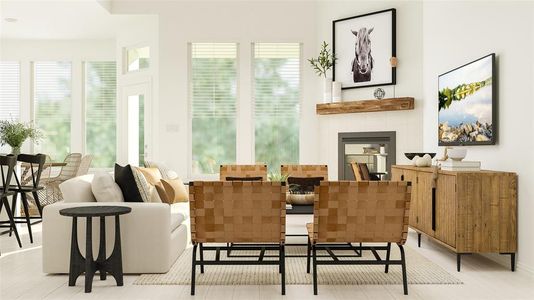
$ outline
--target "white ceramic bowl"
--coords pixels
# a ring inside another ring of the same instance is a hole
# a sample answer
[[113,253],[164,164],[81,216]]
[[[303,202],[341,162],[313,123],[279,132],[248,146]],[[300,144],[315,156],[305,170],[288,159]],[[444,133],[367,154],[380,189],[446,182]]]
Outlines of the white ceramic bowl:
[[467,149],[465,148],[452,148],[447,150],[447,154],[449,158],[456,161],[460,161],[465,158],[465,157],[467,153]]

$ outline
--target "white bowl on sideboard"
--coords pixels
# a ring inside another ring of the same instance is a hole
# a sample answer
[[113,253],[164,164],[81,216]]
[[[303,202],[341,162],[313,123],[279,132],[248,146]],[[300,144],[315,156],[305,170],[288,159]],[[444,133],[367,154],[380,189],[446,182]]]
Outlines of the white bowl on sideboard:
[[465,148],[452,148],[447,150],[447,154],[449,158],[456,161],[460,161],[465,158],[465,157],[467,153],[467,149]]

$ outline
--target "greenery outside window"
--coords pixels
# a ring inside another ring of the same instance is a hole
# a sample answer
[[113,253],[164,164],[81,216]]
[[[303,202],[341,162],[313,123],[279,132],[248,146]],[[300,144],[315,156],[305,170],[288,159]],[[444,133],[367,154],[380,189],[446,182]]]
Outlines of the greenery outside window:
[[85,89],[85,153],[93,155],[92,167],[99,168],[111,168],[116,160],[117,136],[116,108],[117,104],[116,97],[117,90],[116,71],[116,62],[112,61],[96,61],[92,62],[85,62],[84,67]]
[[219,165],[235,163],[236,159],[236,113],[237,91],[237,43],[191,43],[190,48],[191,61],[190,84],[192,135],[192,175],[209,174],[215,174],[219,172]]
[[299,43],[254,43],[253,48],[253,80],[254,88],[253,92],[254,102],[255,134],[255,161],[267,164],[270,172],[279,172],[281,164],[295,164],[299,162],[300,92],[300,57],[301,47]]

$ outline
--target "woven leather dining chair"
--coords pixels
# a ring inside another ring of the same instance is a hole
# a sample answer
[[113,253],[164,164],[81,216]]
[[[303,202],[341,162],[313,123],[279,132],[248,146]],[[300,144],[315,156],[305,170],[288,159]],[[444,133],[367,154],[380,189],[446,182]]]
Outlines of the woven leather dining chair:
[[[191,237],[193,246],[191,288],[191,295],[195,295],[195,288],[196,266],[200,266],[200,271],[204,274],[204,266],[209,265],[277,265],[281,276],[281,293],[285,295],[285,223],[286,219],[285,202],[285,185],[279,182],[257,181],[216,181],[208,182],[197,181],[189,183],[190,203]],[[229,250],[228,243],[239,243],[239,246],[235,245],[233,251],[252,250],[261,251],[256,260],[246,259],[221,259],[221,250]],[[279,259],[275,260],[269,259],[264,261],[265,251],[277,251],[279,255],[269,256]],[[215,251],[215,260],[204,260],[204,251]],[[200,259],[197,261],[197,249],[199,249]],[[205,244],[215,244],[212,246],[205,246]]]
[[[314,294],[317,295],[317,265],[351,265],[385,265],[385,272],[388,273],[389,265],[401,265],[402,271],[404,294],[408,295],[405,254],[403,246],[407,237],[410,201],[411,197],[411,182],[365,181],[360,182],[348,181],[330,182],[322,181],[320,186],[315,188],[314,223],[307,224],[308,238],[307,272],[310,273],[310,259],[313,259],[313,284]],[[375,260],[363,259],[350,260],[338,258],[334,251],[352,249],[347,243],[383,243],[387,246],[360,246],[361,250],[371,250]],[[399,247],[401,256],[400,260],[390,260],[391,243],[396,243]],[[326,260],[317,260],[317,250],[325,250],[331,256]],[[386,251],[385,260],[380,256],[377,251]]]
[[328,180],[328,165],[281,165],[280,169],[280,173],[282,176],[301,177],[323,177],[323,180]]
[[[14,231],[19,247],[23,248],[21,242],[16,226],[14,216],[10,207],[8,200],[8,196],[12,196],[16,193],[10,190],[10,185],[12,177],[17,160],[16,156],[12,155],[5,156],[0,156],[0,170],[1,176],[0,197],[0,214],[4,206],[9,220],[0,222],[0,227],[7,227]],[[10,225],[3,225],[8,224]]]
[[262,181],[267,181],[267,165],[263,164],[249,165],[237,165],[221,165],[219,175],[220,173],[220,181],[234,181],[240,178],[247,181],[247,178],[252,178],[255,180],[260,176]]

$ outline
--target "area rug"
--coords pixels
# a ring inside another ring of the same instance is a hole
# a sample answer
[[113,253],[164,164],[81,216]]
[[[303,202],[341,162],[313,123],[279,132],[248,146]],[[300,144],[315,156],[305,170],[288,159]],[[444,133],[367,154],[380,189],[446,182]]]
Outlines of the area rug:
[[[390,266],[388,274],[384,273],[384,266],[344,265],[320,265],[318,269],[318,283],[322,285],[387,285],[402,284],[402,275],[400,265]],[[245,266],[241,265],[229,266],[205,266],[205,273],[201,274],[197,268],[196,285],[276,285],[280,283],[280,278],[277,265],[271,265]],[[437,265],[415,251],[405,246],[407,269],[408,284],[464,284],[459,279],[453,276]],[[166,274],[144,274],[138,277],[134,284],[139,285],[189,285],[191,277],[191,262],[192,248],[187,248]],[[312,275],[306,273],[306,258],[286,258],[286,284],[303,285],[312,284]],[[306,254],[306,247],[286,247],[286,254]],[[392,259],[397,259],[401,256],[397,246],[392,245]],[[374,259],[371,251],[364,251],[362,259]],[[205,259],[214,259],[214,251],[205,251]],[[243,251],[232,252],[232,256],[238,254],[255,254],[259,252]],[[221,259],[227,259],[225,251],[221,251]],[[381,256],[385,257],[382,251]],[[266,251],[267,256],[270,251]]]

